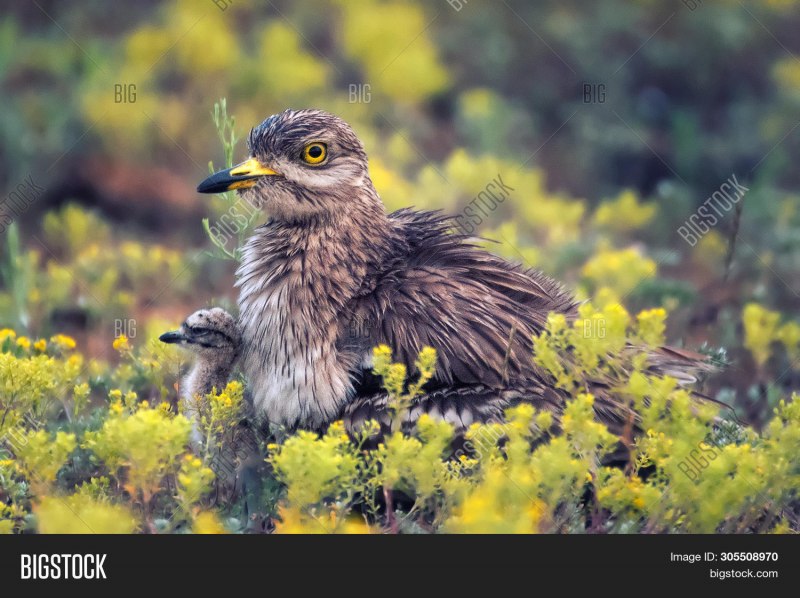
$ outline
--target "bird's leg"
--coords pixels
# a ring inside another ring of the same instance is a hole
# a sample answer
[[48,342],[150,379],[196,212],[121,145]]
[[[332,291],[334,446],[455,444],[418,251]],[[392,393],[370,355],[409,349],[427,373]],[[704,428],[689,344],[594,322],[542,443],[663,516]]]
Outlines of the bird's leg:
[[387,524],[390,530],[394,534],[398,534],[399,530],[396,518],[394,513],[393,492],[391,488],[384,486],[383,490],[386,512]]

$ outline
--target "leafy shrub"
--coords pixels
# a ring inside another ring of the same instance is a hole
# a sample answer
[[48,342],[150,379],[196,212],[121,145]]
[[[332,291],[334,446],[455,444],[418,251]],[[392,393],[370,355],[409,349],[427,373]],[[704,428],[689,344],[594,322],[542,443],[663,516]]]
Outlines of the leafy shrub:
[[[289,436],[278,433],[262,445],[271,468],[256,507],[278,532],[340,533],[393,532],[697,532],[796,531],[800,469],[800,401],[780,401],[763,433],[721,419],[716,405],[696,399],[673,379],[649,374],[646,351],[624,351],[629,340],[645,345],[661,345],[666,317],[664,309],[645,310],[633,319],[619,303],[597,308],[587,302],[574,323],[552,314],[545,331],[535,339],[535,360],[573,395],[560,414],[542,411],[527,403],[508,410],[505,420],[473,424],[456,446],[452,426],[423,414],[412,433],[395,427],[375,444],[379,428],[373,421],[350,438],[339,421],[321,435],[304,430]],[[173,411],[167,401],[151,405],[136,395],[162,378],[129,378],[129,390],[112,389],[105,398],[80,365],[84,362],[70,338],[54,336],[41,350],[16,342],[21,336],[6,330],[1,353],[5,458],[0,463],[0,489],[5,505],[0,513],[0,531],[11,532],[35,529],[43,533],[128,532],[135,531],[217,533],[245,530],[243,496],[219,504],[213,497],[220,480],[210,466],[215,450],[237,451],[242,438],[230,433],[244,413],[242,384],[237,381],[198,400],[199,426],[205,441],[190,449],[190,419]],[[435,368],[435,350],[423,350],[416,365],[420,375],[409,381],[404,367],[393,362],[388,347],[377,347],[374,356],[376,374],[382,376],[397,416],[412,403]],[[618,403],[632,413],[643,433],[637,437],[615,435],[595,418],[595,402],[586,381],[599,376],[618,381],[612,389]],[[125,359],[95,380],[119,378],[119,368],[162,367],[127,339],[116,341]],[[174,391],[162,387],[156,394],[168,398]],[[618,462],[620,445],[626,448],[623,463]],[[604,334],[585,334],[601,325]],[[69,412],[72,421],[59,422]],[[613,378],[621,370],[630,375]]]

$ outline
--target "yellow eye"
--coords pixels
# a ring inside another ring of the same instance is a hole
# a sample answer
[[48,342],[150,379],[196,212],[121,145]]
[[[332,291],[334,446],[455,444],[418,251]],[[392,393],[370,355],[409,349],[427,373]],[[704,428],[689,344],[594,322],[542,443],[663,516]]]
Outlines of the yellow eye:
[[314,165],[319,164],[324,161],[327,155],[327,148],[325,144],[316,142],[315,143],[311,143],[305,146],[302,153],[302,158],[306,163]]

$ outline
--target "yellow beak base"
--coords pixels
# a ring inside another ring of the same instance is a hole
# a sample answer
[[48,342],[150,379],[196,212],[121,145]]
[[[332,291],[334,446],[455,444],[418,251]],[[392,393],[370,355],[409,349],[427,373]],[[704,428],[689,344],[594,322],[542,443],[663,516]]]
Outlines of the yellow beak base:
[[248,188],[256,185],[257,179],[263,176],[275,176],[280,174],[264,165],[254,158],[249,159],[229,169],[222,170],[213,174],[200,183],[196,190],[201,193],[222,193],[230,190]]

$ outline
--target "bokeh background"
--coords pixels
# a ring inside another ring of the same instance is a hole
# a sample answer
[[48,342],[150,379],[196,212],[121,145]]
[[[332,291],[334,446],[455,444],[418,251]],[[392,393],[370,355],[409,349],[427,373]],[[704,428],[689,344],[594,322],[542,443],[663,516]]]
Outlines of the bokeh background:
[[[123,332],[134,342],[144,342],[203,305],[235,306],[234,260],[222,259],[202,228],[203,217],[213,225],[230,207],[230,199],[197,195],[195,185],[226,156],[213,116],[214,104],[224,97],[239,139],[264,118],[288,107],[320,107],[351,122],[368,149],[372,179],[390,210],[410,205],[458,214],[498,175],[514,192],[482,218],[478,231],[498,254],[544,270],[597,303],[620,300],[632,311],[661,305],[669,311],[668,336],[672,343],[704,351],[730,365],[711,382],[711,394],[735,406],[743,419],[760,426],[778,400],[800,386],[800,219],[798,194],[800,147],[800,3],[790,0],[727,1],[565,0],[532,2],[475,0],[395,1],[182,0],[109,3],[96,1],[4,0],[0,25],[0,246],[0,327],[26,331],[31,340],[61,332],[76,338],[81,351],[99,361],[118,359],[111,342]],[[750,190],[692,245],[677,230],[731,176]],[[246,156],[243,140],[232,151],[235,162]]]

